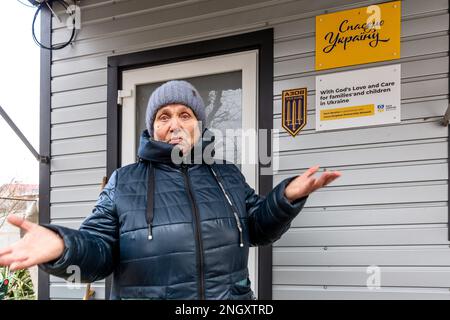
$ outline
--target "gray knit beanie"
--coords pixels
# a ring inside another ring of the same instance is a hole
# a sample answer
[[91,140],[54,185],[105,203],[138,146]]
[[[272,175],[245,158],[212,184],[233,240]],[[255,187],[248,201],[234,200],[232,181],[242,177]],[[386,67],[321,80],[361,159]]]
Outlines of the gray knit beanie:
[[149,98],[146,114],[146,126],[150,136],[153,137],[153,123],[158,109],[169,104],[182,104],[192,109],[198,121],[202,121],[204,127],[206,118],[205,107],[203,100],[197,90],[189,82],[180,80],[173,80],[165,83],[156,89]]

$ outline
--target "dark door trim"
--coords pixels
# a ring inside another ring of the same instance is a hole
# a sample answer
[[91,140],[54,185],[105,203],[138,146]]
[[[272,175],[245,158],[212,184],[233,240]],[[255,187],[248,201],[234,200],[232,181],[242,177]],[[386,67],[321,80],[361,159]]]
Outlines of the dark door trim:
[[[448,231],[448,239],[450,242],[450,125],[448,124],[447,123],[448,129],[448,155],[447,153],[448,167],[447,185],[448,191],[448,198],[447,202],[448,210],[448,215],[447,213],[448,219],[447,223]],[[449,81],[448,88],[448,94],[450,94],[450,83]],[[450,13],[450,0],[448,2],[449,10],[448,8],[448,13]],[[450,108],[450,102],[447,107],[448,108]],[[449,17],[449,23],[450,21],[450,15]],[[450,38],[449,40],[449,46],[450,44]],[[446,71],[450,72],[449,70]]]
[[[258,98],[260,111],[258,117],[259,129],[272,129],[273,123],[273,29],[267,29],[261,31],[204,41],[115,56],[108,57],[108,64],[107,131],[107,172],[108,178],[120,165],[120,113],[120,109],[117,104],[117,92],[121,87],[121,73],[126,70],[176,62],[256,49],[259,51],[258,71],[259,79]],[[259,299],[272,299],[272,246],[259,247],[258,294]],[[260,165],[258,194],[265,195],[272,190],[273,179],[271,175],[261,175],[262,164]],[[108,296],[111,289],[111,281],[109,277],[106,281],[106,295]],[[270,134],[267,138],[268,142],[268,151],[271,155],[271,139]]]
[[[50,157],[50,137],[51,117],[51,63],[52,55],[50,50],[40,48],[40,64],[41,68],[40,75],[40,145],[39,155]],[[50,224],[50,163],[43,163],[41,162],[39,166],[39,223]],[[52,25],[50,12],[45,6],[41,11],[41,17],[40,26],[41,30],[40,39],[41,43],[48,47],[51,45],[51,31]],[[50,295],[49,290],[49,275],[39,268],[38,271],[38,284],[37,293],[39,300],[49,300]]]

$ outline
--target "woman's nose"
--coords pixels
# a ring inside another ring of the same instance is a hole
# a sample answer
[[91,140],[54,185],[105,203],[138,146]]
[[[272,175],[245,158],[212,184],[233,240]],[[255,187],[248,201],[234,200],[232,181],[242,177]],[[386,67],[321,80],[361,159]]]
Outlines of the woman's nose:
[[178,131],[180,129],[180,125],[179,121],[177,117],[172,117],[170,121],[170,124],[169,129],[171,132],[176,131]]

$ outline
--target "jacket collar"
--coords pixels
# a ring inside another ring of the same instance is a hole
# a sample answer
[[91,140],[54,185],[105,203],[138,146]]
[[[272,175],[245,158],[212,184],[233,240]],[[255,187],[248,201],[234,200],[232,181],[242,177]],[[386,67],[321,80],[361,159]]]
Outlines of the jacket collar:
[[[181,166],[181,163],[174,163],[171,156],[175,145],[160,141],[157,141],[150,137],[147,129],[142,132],[140,139],[140,143],[138,153],[138,157],[141,159],[153,162],[160,162],[177,166]],[[182,162],[188,165],[199,164],[206,162],[203,156],[206,147],[214,142],[215,138],[212,132],[205,128],[203,131],[201,138],[191,150],[188,155],[183,158]],[[204,156],[209,156],[214,157],[214,146],[208,148],[208,149]],[[203,150],[200,154],[199,150]]]

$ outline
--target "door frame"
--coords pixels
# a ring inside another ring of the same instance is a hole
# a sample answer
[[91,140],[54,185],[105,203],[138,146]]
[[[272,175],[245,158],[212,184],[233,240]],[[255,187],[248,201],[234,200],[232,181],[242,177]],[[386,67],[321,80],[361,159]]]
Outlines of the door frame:
[[[258,129],[273,129],[273,28],[255,32],[185,44],[108,57],[107,82],[107,177],[111,176],[112,172],[120,166],[121,120],[121,107],[117,104],[118,90],[122,90],[122,72],[127,70],[208,57],[250,50],[254,49],[258,50],[258,80],[257,97],[259,114],[258,115]],[[272,300],[272,245],[258,247],[258,298],[264,300]],[[270,166],[270,164],[258,164],[258,194],[266,195],[272,190],[273,180],[272,175],[261,175],[261,171]],[[109,299],[112,283],[112,276],[106,278],[105,299]],[[269,134],[266,139],[268,153],[271,154],[271,137]]]
[[[136,116],[138,108],[136,104],[138,98],[137,87],[144,84],[159,83],[175,79],[186,79],[205,76],[209,76],[239,71],[241,75],[242,93],[241,117],[240,127],[244,130],[255,130],[258,126],[257,122],[258,106],[257,96],[258,80],[258,50],[250,50],[198,59],[194,59],[155,66],[133,69],[122,72],[122,89],[132,94],[123,97],[121,103],[122,108],[121,147],[121,166],[136,162],[136,156],[138,149],[138,141],[142,128],[138,129]],[[258,164],[251,161],[245,162],[244,159],[258,157],[258,145],[247,140],[245,134],[240,140],[242,145],[240,164],[240,169],[250,187],[257,190],[258,184]],[[248,264],[249,276],[252,290],[257,293],[258,283],[258,266],[257,247],[249,248]],[[144,101],[144,108],[148,104]],[[143,109],[141,115],[146,114]],[[207,129],[214,129],[210,125]],[[257,134],[253,137],[257,140]]]
[[[244,130],[257,128],[257,90],[258,86],[257,79],[257,72],[258,50],[249,50],[240,52],[178,62],[149,67],[138,68],[124,71],[121,78],[123,91],[132,93],[122,98],[122,126],[121,130],[122,138],[121,144],[122,148],[121,157],[121,166],[127,165],[135,162],[139,144],[139,138],[142,132],[138,132],[136,117],[137,110],[136,106],[137,92],[136,87],[143,84],[148,84],[158,82],[164,82],[175,79],[186,79],[204,76],[214,75],[237,71],[242,72],[242,106],[245,106],[246,110],[242,110],[242,121],[241,125]],[[240,167],[247,179],[256,180],[256,171],[253,164],[246,164],[242,163]],[[257,186],[257,180],[255,184],[249,183],[251,187]],[[257,148],[255,148],[255,157],[257,154]],[[245,153],[244,146],[241,154]]]

